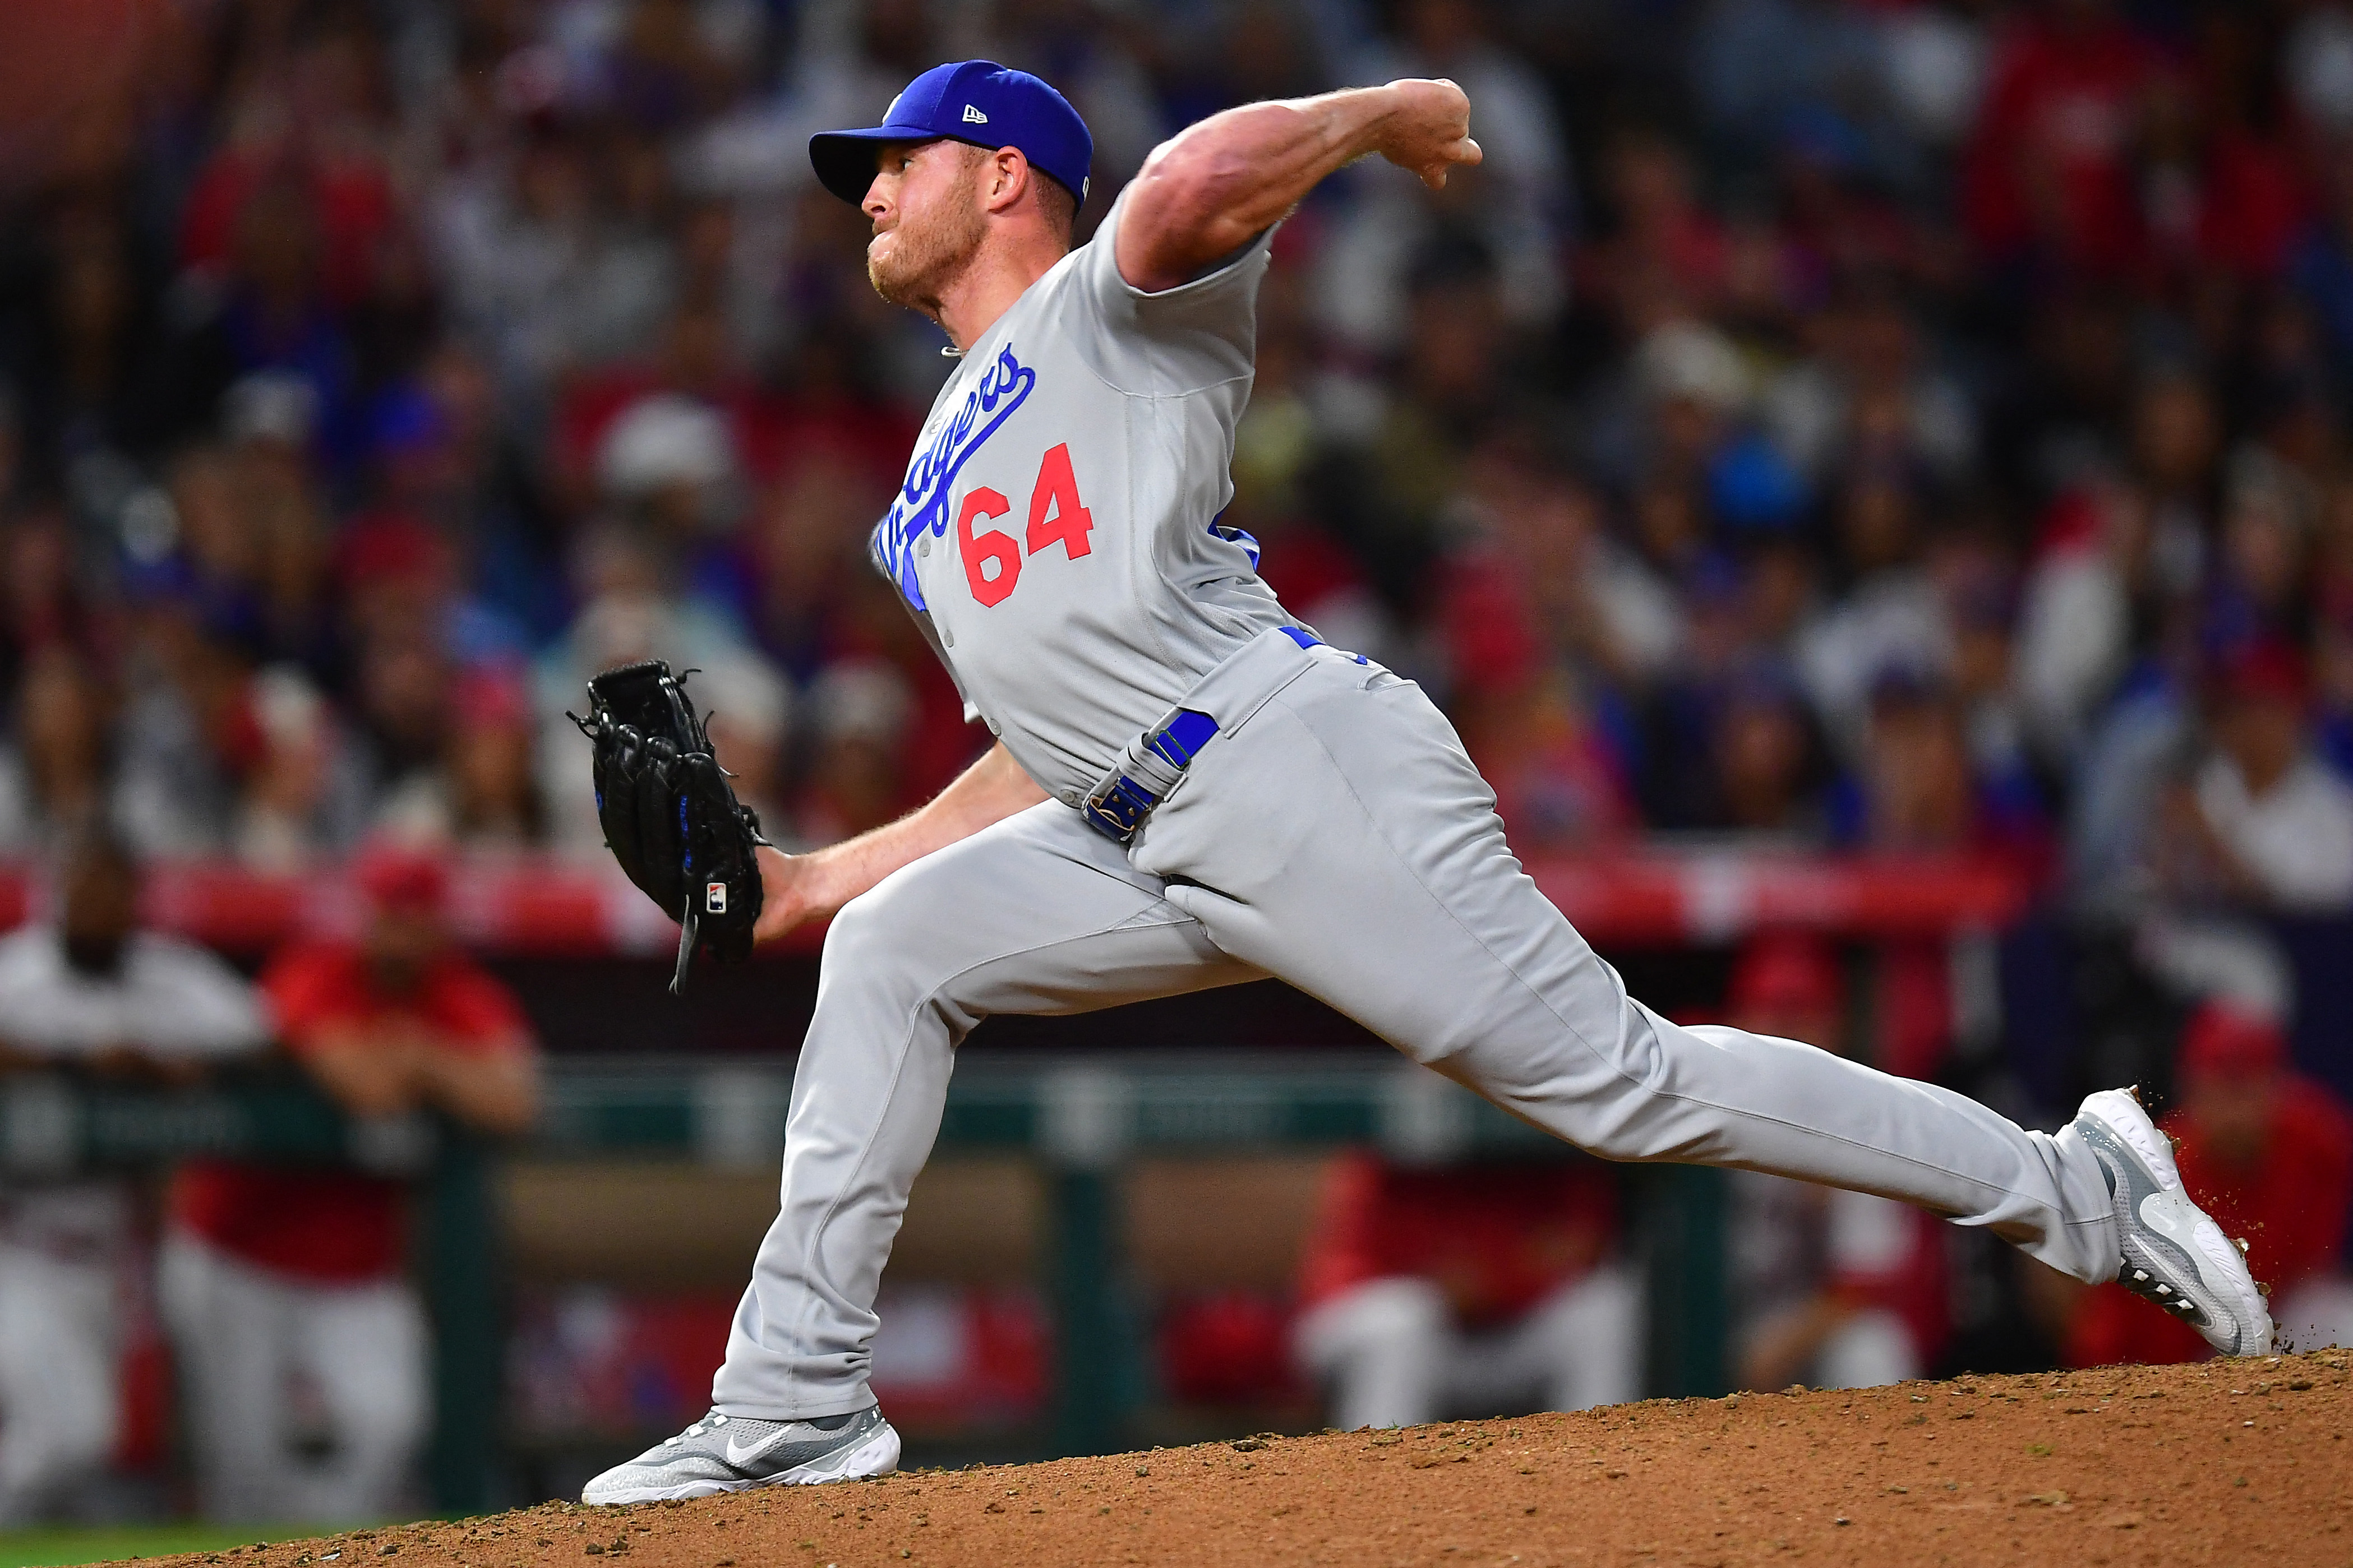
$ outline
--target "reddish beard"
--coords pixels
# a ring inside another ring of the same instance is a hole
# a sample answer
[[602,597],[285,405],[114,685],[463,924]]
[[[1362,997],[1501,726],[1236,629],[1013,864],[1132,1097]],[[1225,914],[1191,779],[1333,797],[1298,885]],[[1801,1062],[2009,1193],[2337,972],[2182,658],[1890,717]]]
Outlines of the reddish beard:
[[885,301],[935,315],[944,291],[972,260],[987,234],[986,217],[975,195],[966,188],[919,219],[902,212],[887,258],[878,258],[870,246],[868,271],[871,284]]

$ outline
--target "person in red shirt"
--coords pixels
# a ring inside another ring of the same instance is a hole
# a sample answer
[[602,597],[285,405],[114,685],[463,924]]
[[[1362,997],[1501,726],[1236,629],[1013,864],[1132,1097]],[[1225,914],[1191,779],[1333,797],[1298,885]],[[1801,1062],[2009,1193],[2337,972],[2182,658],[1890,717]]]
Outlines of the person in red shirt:
[[[2290,1069],[2284,1032],[2277,1022],[2225,1002],[2207,1002],[2194,1013],[2184,1032],[2176,1066],[2181,1103],[2160,1125],[2176,1142],[2176,1162],[2188,1192],[2233,1237],[2245,1238],[2252,1273],[2270,1287],[2273,1314],[2284,1345],[2301,1349],[2353,1342],[2353,1283],[2346,1279],[2344,1248],[2353,1187],[2353,1117],[2326,1087]],[[2084,1293],[2069,1323],[2067,1354],[2080,1367],[2126,1362],[2160,1363],[2203,1360],[2211,1352],[2191,1328],[2115,1285],[2104,1285]]]
[[[206,1515],[219,1521],[346,1521],[385,1516],[399,1505],[427,1414],[426,1330],[421,1307],[406,1277],[405,1184],[386,1175],[210,1159],[188,1163],[174,1183],[161,1279],[164,1306],[187,1388],[200,1493]],[[361,1123],[430,1110],[485,1133],[516,1134],[533,1121],[537,1103],[535,1046],[527,1022],[509,990],[454,946],[444,917],[445,873],[438,861],[403,852],[375,852],[359,867],[372,915],[361,942],[298,942],[270,963],[260,982],[279,1040],[321,1089]]]
[[1295,1346],[1303,1365],[1328,1389],[1331,1422],[1344,1428],[1405,1426],[1531,1408],[1577,1409],[1639,1397],[1641,1365],[1642,1295],[1633,1274],[1612,1258],[1616,1189],[1610,1172],[1591,1162],[1487,1163],[1432,1167],[1356,1151],[1333,1162],[1305,1253]]
[[1983,255],[1998,264],[2032,257],[2068,273],[2113,279],[2127,276],[2140,260],[2143,234],[2130,155],[2145,98],[2158,73],[2158,54],[2106,0],[2063,0],[2046,7],[2028,7],[2005,26],[1996,44],[1977,129],[1962,167],[1960,200],[1965,226]]

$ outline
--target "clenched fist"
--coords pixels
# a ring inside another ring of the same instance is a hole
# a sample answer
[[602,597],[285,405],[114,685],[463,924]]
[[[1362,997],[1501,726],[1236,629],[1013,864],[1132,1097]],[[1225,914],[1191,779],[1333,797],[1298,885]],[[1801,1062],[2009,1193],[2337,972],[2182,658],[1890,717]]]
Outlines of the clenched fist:
[[1381,154],[1390,162],[1417,174],[1430,189],[1443,188],[1453,167],[1475,165],[1482,160],[1482,148],[1469,136],[1469,101],[1466,94],[1451,79],[1406,79],[1389,83],[1384,90],[1393,97],[1393,105],[1379,128]]

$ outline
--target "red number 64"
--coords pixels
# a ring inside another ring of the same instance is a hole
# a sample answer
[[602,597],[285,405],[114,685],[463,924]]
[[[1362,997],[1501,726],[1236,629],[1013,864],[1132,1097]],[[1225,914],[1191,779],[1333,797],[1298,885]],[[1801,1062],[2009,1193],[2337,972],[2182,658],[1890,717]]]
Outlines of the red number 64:
[[[964,500],[956,520],[959,549],[969,586],[981,606],[993,607],[1013,594],[1022,564],[1021,550],[1011,534],[996,530],[975,532],[976,518],[996,519],[1009,514],[1009,502],[1002,493],[985,487],[973,489]],[[1091,554],[1092,514],[1080,499],[1068,446],[1061,443],[1044,453],[1029,507],[1026,542],[1031,555],[1060,541],[1073,562]],[[984,568],[990,561],[996,563],[993,576]]]
[[[996,530],[975,533],[974,523],[976,516],[993,519],[1008,514],[1011,505],[1001,493],[983,486],[967,493],[957,517],[957,535],[962,560],[971,591],[981,605],[991,608],[1013,594],[1022,566],[1019,547],[1010,534]],[[993,576],[984,571],[984,563],[994,561],[997,569]]]

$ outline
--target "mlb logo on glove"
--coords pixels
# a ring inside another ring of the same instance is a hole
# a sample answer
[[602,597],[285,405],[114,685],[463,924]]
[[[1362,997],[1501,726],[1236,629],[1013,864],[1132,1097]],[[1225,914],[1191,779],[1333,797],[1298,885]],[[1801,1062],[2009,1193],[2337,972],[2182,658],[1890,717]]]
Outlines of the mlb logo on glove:
[[723,914],[727,910],[728,893],[727,884],[723,881],[712,881],[706,884],[705,900],[706,913]]

